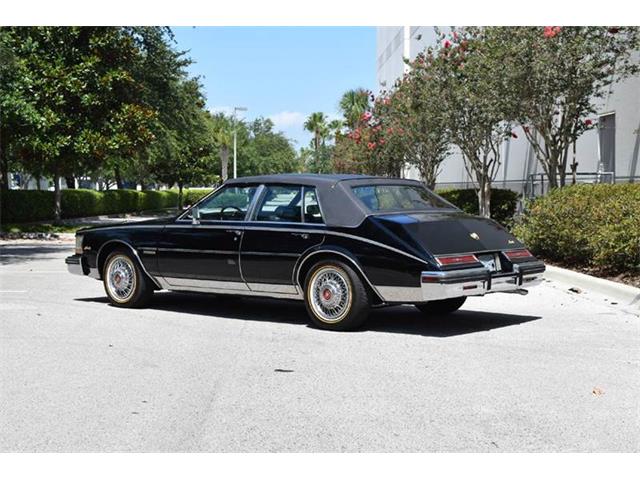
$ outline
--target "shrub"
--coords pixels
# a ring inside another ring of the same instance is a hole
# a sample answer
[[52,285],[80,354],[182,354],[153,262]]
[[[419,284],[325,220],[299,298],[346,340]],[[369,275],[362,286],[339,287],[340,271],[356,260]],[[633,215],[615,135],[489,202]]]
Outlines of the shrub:
[[178,196],[176,192],[169,190],[165,190],[163,191],[148,191],[140,192],[138,207],[139,211],[146,211],[163,209],[176,207],[177,203],[177,198]]
[[[68,189],[61,192],[61,205],[63,218],[69,218],[99,215],[103,213],[105,207],[104,202],[103,194],[94,190],[84,189]],[[53,214],[52,216],[48,218],[53,218]],[[51,201],[53,202],[53,197]]]
[[[102,192],[86,189],[64,189],[61,193],[62,218],[72,218],[155,210],[175,208],[177,204],[177,192],[168,190],[160,191],[113,190]],[[54,218],[54,192],[48,191],[18,190],[11,190],[1,195],[1,215],[0,222],[5,223],[19,223],[43,220],[50,220]],[[200,196],[209,191],[208,189],[195,190],[191,195]]]
[[2,193],[1,200],[1,217],[0,221],[3,223],[34,221],[50,219],[54,217],[54,193],[49,191],[38,191],[10,190]]
[[[183,190],[183,205],[185,206],[194,204],[203,197],[212,191],[214,189],[206,188],[191,188]],[[171,190],[176,192],[176,200],[175,205],[177,205],[177,190]]]
[[[516,209],[518,198],[518,194],[512,190],[504,189],[491,189],[491,208],[490,206],[491,217],[499,223],[507,225],[511,223]],[[478,202],[478,198],[475,189],[455,189],[438,191],[437,194],[441,196],[461,209],[465,212],[476,215],[479,213]]]
[[532,251],[550,260],[580,266],[593,267],[612,273],[636,270],[640,270],[640,185],[632,184],[577,185],[554,190],[547,195],[536,200],[529,205],[526,213],[517,223],[513,232],[530,247]]

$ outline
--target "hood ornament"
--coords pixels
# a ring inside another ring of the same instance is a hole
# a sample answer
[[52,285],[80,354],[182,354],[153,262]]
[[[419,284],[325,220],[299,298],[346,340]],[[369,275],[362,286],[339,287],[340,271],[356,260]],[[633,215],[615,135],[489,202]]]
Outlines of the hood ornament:
[[470,233],[470,235],[471,239],[479,240],[480,238],[478,234],[474,232]]

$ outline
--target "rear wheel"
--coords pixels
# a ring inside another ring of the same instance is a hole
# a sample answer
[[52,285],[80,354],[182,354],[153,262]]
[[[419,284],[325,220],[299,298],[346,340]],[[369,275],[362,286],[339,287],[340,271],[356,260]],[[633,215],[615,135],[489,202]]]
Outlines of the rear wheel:
[[153,287],[150,280],[142,271],[137,262],[129,253],[122,251],[114,251],[107,258],[103,273],[103,281],[106,292],[110,300],[111,304],[119,307],[132,308],[143,307],[149,300],[153,292]]
[[460,297],[431,301],[415,305],[423,314],[446,314],[451,313],[459,309],[465,302],[467,297]]
[[310,269],[305,282],[305,303],[309,316],[315,325],[324,329],[345,331],[359,328],[367,318],[370,307],[370,299],[366,288],[357,273],[350,266],[338,261],[323,261],[316,264]]

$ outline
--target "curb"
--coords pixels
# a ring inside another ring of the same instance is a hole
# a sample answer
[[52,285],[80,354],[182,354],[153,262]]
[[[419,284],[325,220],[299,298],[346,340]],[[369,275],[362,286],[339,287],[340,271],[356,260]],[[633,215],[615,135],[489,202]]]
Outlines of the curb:
[[574,286],[580,287],[586,291],[592,291],[616,299],[627,306],[635,307],[640,310],[640,288],[637,288],[608,280],[550,265],[546,265],[545,278]]

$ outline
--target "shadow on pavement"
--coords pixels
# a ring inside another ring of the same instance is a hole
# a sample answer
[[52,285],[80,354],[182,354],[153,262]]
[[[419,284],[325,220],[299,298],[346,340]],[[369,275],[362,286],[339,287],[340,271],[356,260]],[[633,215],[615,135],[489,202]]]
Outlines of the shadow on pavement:
[[[517,325],[536,320],[542,317],[477,311],[462,309],[452,314],[427,316],[411,306],[395,306],[373,309],[363,330],[393,333],[411,334],[435,337],[447,337],[461,335]],[[242,320],[271,322],[278,323],[283,322],[304,325],[308,323],[307,313],[302,302],[230,296],[167,292],[155,293],[147,309]],[[103,303],[107,303],[107,297],[79,298],[76,301]]]
[[[61,243],[59,244],[50,245],[45,244],[41,245],[27,244],[10,244],[0,245],[0,265],[11,265],[24,263],[30,261],[48,259],[52,258],[52,255],[58,255],[67,251],[69,255],[73,254],[74,246],[72,243]],[[64,263],[61,264],[64,268]]]

